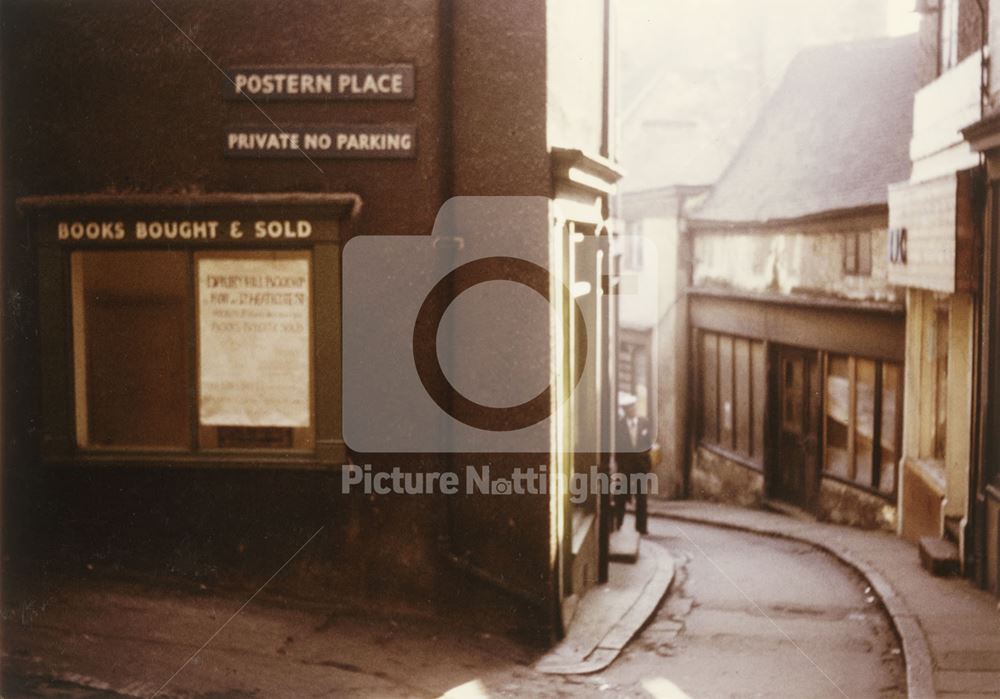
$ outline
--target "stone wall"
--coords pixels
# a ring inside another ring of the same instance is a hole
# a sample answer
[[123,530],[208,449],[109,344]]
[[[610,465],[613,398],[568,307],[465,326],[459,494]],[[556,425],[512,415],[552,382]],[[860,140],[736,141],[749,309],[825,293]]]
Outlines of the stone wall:
[[886,499],[832,479],[822,478],[816,515],[822,520],[863,528],[896,531],[896,508],[892,502]]
[[690,477],[690,496],[694,499],[722,502],[747,507],[760,506],[763,500],[763,473],[729,459],[717,452],[704,447],[696,447]]

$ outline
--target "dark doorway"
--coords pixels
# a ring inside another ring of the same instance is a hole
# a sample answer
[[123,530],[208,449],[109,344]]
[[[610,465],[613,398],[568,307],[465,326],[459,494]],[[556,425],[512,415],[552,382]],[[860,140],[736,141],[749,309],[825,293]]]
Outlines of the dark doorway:
[[770,496],[777,499],[807,510],[812,510],[816,490],[821,401],[821,382],[819,372],[819,360],[817,352],[786,347],[776,347],[775,352],[777,375],[775,424],[776,438],[772,464],[769,470]]

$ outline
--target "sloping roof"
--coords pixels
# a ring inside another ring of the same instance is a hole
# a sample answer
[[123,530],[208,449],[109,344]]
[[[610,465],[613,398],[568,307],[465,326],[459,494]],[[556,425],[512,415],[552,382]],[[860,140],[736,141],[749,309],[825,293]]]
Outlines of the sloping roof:
[[728,222],[759,222],[803,217],[832,211],[887,203],[887,184],[908,179],[910,172],[909,144],[911,136],[913,96],[918,87],[916,68],[917,42],[915,34],[903,37],[865,40],[804,50],[792,61],[783,80],[705,202],[692,216],[694,220]]

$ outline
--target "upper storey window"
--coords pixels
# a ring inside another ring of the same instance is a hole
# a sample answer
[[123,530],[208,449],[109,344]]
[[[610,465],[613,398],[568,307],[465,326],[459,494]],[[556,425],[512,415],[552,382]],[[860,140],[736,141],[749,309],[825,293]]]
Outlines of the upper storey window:
[[943,73],[957,65],[959,57],[959,0],[940,0],[939,27],[939,74]]

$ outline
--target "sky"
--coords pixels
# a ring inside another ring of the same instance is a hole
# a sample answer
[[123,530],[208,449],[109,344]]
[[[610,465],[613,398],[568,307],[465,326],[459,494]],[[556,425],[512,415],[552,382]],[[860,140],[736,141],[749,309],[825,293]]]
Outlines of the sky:
[[887,34],[894,36],[911,33],[917,30],[919,22],[919,15],[913,11],[915,0],[888,0],[887,17]]
[[703,184],[716,180],[796,54],[810,46],[909,33],[917,29],[920,17],[913,12],[914,0],[622,0],[618,3],[617,114],[619,125],[618,157],[629,174],[622,183],[623,190],[642,189],[669,184]]

